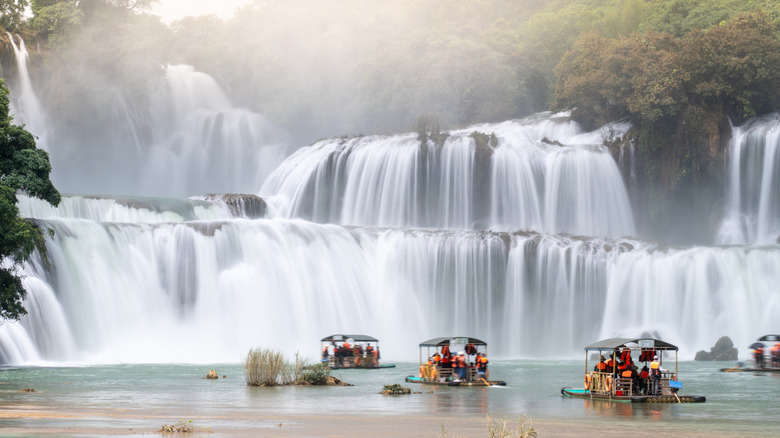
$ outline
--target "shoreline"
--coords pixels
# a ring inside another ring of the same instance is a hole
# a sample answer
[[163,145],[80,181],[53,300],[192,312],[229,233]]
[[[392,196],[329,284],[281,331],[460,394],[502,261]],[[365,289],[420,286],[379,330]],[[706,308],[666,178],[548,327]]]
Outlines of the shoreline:
[[[174,420],[166,413],[134,412],[121,410],[92,412],[69,412],[65,410],[45,410],[31,406],[12,409],[0,408],[0,436],[88,436],[170,434],[192,436],[231,437],[269,436],[278,437],[332,437],[369,436],[427,438],[466,437],[489,437],[488,417],[482,414],[400,415],[373,415],[348,412],[337,415],[315,415],[299,414],[287,415],[247,414],[204,416]],[[745,430],[723,430],[701,429],[689,423],[678,425],[668,424],[653,424],[649,428],[647,423],[621,422],[606,426],[603,420],[552,418],[526,418],[525,425],[534,427],[539,437],[578,438],[584,436],[625,438],[627,427],[631,427],[631,438],[639,437],[676,436],[696,438],[711,437],[731,438],[745,436]],[[190,432],[160,432],[163,425],[176,425],[180,422],[191,424],[194,430]],[[494,425],[505,424],[509,430],[516,430],[520,419],[493,416]]]

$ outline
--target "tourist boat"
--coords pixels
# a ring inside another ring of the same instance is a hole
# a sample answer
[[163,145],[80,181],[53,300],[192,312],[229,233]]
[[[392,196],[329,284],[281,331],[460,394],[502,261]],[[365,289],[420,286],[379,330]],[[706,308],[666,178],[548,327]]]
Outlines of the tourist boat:
[[[487,361],[487,344],[483,341],[470,337],[442,337],[428,340],[419,344],[420,352],[420,373],[416,376],[409,376],[405,377],[405,382],[447,386],[506,386],[504,381],[489,380],[489,375],[486,362],[484,376],[477,371],[477,359],[484,357]],[[463,355],[466,363],[464,375],[461,379],[447,363],[440,360],[435,360],[436,355],[442,358],[448,353],[453,357]]]
[[[744,367],[744,364],[740,362],[735,367],[719,369],[723,372],[743,372],[766,373],[780,373],[780,335],[774,334],[770,334],[761,337],[747,348],[754,351],[753,367]],[[760,347],[762,353],[757,353]]]
[[[703,402],[707,399],[703,396],[678,395],[677,392],[682,388],[682,384],[678,379],[677,347],[665,341],[647,337],[641,338],[616,338],[604,339],[586,347],[584,388],[565,387],[560,390],[563,396],[570,397],[628,402],[672,403]],[[622,371],[617,369],[619,363],[628,362],[632,364],[644,362],[649,371],[650,363],[656,355],[660,359],[662,371],[659,387],[660,391],[657,395],[649,394],[650,378],[635,378],[621,377]],[[663,360],[674,354],[674,371],[663,369]],[[604,364],[612,360],[613,369],[600,370],[600,358],[605,358]],[[589,363],[589,356],[595,353],[595,365],[592,372]]]
[[380,364],[379,362],[381,357],[378,339],[370,336],[358,334],[333,334],[322,339],[322,351],[321,362],[325,365],[332,369],[375,369],[394,368],[395,364]]

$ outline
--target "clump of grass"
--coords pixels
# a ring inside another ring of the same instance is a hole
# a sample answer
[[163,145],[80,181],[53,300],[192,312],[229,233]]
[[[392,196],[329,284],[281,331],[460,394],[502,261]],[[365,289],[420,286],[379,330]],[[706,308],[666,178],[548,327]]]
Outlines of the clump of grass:
[[399,384],[391,384],[389,385],[384,385],[381,394],[386,395],[398,395],[411,394],[411,388],[404,387]]
[[330,368],[320,363],[312,364],[305,358],[296,353],[294,363],[289,363],[281,353],[266,349],[251,349],[247,355],[243,363],[247,385],[252,386],[270,386],[296,384],[324,385],[341,383],[332,378]]
[[526,425],[526,417],[524,416],[519,420],[516,427],[511,427],[506,420],[502,419],[496,420],[490,415],[487,416],[488,434],[489,438],[533,438],[537,437],[537,432],[532,424],[530,425]]
[[[179,422],[173,425],[163,425],[156,433],[192,433],[197,431],[200,432],[205,430],[195,425],[192,420],[179,420]],[[204,429],[207,431],[209,429]]]
[[286,362],[282,353],[266,349],[261,349],[250,349],[243,363],[247,385],[252,386],[268,386],[285,385],[291,382],[291,366]]
[[295,370],[294,375],[295,379],[295,383],[299,384],[322,385],[328,384],[331,376],[331,370],[328,366],[321,363],[311,364],[306,358],[301,358],[299,354],[296,353],[295,360]]
[[[502,419],[496,420],[489,414],[486,419],[488,430],[488,437],[493,438],[536,438],[538,435],[533,425],[526,425],[526,417],[524,416],[519,420],[518,425],[514,428],[508,425],[507,421]],[[440,438],[449,438],[445,427],[442,424],[442,430]]]

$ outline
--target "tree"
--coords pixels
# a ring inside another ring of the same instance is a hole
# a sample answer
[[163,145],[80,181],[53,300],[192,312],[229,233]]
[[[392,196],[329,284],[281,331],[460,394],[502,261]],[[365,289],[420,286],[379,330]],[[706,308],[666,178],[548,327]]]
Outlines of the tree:
[[27,295],[17,270],[22,263],[29,259],[36,249],[45,257],[46,252],[43,230],[31,221],[20,217],[17,205],[17,190],[44,200],[55,206],[59,204],[61,196],[49,179],[51,168],[47,152],[36,148],[34,137],[21,126],[12,124],[12,117],[9,113],[9,91],[0,79],[0,319],[16,319],[27,313],[22,304]]
[[28,4],[28,0],[0,0],[0,27],[1,27],[7,30],[15,30],[20,25],[24,18],[24,12]]

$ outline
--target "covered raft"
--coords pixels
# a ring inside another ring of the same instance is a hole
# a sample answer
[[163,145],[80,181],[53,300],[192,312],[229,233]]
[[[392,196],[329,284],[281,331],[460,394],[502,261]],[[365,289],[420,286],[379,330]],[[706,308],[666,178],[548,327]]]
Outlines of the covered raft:
[[446,386],[503,386],[507,384],[503,381],[489,379],[487,352],[487,342],[471,337],[441,337],[428,340],[419,344],[420,352],[420,370],[418,376],[408,376],[404,379],[410,383]]
[[[567,397],[610,400],[614,401],[640,403],[683,403],[706,402],[705,396],[678,395],[678,391],[682,388],[682,384],[678,379],[677,355],[678,347],[662,340],[646,337],[639,338],[610,338],[599,341],[586,347],[585,372],[583,388],[563,387],[560,394]],[[663,369],[662,364],[664,357],[674,354],[674,371]],[[597,353],[596,363],[591,372],[588,361],[589,354]],[[656,368],[658,376],[654,386],[649,368]],[[645,363],[640,373],[636,363]]]

